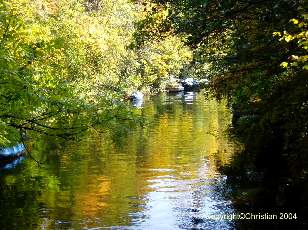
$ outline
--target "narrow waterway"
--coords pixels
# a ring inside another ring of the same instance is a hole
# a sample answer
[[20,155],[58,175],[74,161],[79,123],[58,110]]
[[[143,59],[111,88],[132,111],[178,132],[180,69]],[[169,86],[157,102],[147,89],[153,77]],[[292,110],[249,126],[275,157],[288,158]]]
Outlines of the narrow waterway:
[[144,119],[144,126],[116,128],[103,134],[92,134],[75,143],[57,144],[50,139],[48,143],[33,146],[35,153],[47,156],[45,164],[41,168],[29,158],[13,169],[0,172],[0,223],[1,229],[154,229],[234,229],[234,222],[229,220],[214,220],[213,216],[234,213],[231,201],[225,196],[230,192],[226,184],[226,177],[218,172],[218,167],[227,163],[233,152],[233,145],[227,138],[225,131],[230,121],[230,114],[223,104],[212,100],[208,100],[199,92],[174,95],[161,95],[146,101],[138,111]]

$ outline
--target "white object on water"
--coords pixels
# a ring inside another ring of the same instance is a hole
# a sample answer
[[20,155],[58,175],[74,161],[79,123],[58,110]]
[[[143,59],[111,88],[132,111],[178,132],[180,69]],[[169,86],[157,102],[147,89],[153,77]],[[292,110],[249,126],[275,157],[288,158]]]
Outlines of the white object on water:
[[198,83],[203,84],[209,84],[209,80],[207,79],[202,79],[198,81],[200,82]]
[[132,100],[133,106],[138,108],[142,108],[143,102],[143,97],[144,97],[143,93],[139,91],[135,91],[130,97]]
[[134,91],[136,92],[132,93],[131,98],[134,100],[143,100],[144,95],[143,94],[143,93],[139,91]]
[[190,87],[197,86],[198,85],[198,81],[192,78],[187,78],[183,80],[182,83],[182,84]]

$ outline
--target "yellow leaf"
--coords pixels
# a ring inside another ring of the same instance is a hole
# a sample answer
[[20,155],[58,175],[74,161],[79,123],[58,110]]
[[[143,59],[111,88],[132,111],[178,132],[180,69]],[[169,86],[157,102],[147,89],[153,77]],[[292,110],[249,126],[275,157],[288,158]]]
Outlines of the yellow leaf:
[[288,67],[288,63],[286,62],[282,62],[280,65],[281,67],[286,68]]
[[292,19],[289,21],[295,23],[293,24],[298,24],[300,22],[296,19]]
[[284,38],[286,42],[289,42],[294,39],[293,38],[291,35],[286,35]]
[[273,32],[273,36],[279,36],[280,38],[281,34],[280,32],[279,32]]

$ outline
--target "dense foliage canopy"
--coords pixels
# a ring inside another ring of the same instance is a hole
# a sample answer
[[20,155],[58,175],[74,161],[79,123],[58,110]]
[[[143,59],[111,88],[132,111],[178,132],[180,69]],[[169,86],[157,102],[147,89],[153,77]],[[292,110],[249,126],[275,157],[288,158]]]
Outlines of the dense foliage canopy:
[[20,139],[20,133],[31,132],[66,137],[73,135],[89,128],[116,118],[127,119],[130,113],[126,112],[123,99],[135,90],[152,91],[153,87],[160,88],[163,81],[173,74],[178,74],[183,65],[191,59],[191,52],[183,43],[181,37],[173,35],[161,40],[149,40],[133,49],[134,36],[137,26],[137,22],[144,17],[144,7],[124,0],[112,1],[95,1],[73,0],[68,1],[38,0],[1,0],[0,5],[0,102],[0,145],[12,144]]

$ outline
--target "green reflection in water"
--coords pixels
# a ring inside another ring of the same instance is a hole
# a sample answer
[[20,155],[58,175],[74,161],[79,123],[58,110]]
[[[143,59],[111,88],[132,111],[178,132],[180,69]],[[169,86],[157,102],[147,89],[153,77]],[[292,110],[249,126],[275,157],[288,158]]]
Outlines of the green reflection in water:
[[145,123],[144,127],[136,127],[119,132],[112,130],[103,134],[91,134],[78,143],[67,143],[60,145],[55,143],[51,143],[35,147],[33,151],[47,156],[47,164],[41,169],[33,162],[27,159],[16,171],[2,172],[1,179],[1,216],[0,225],[8,229],[75,229],[117,226],[130,226],[134,229],[156,229],[165,228],[172,229],[213,226],[217,227],[232,228],[232,222],[213,222],[206,221],[206,214],[220,214],[233,212],[232,205],[223,198],[224,187],[222,178],[217,171],[217,167],[227,163],[233,152],[233,145],[226,139],[224,132],[230,120],[230,114],[223,104],[212,100],[206,100],[202,94],[188,94],[175,96],[161,95],[146,102],[143,108],[139,111],[144,119]]

